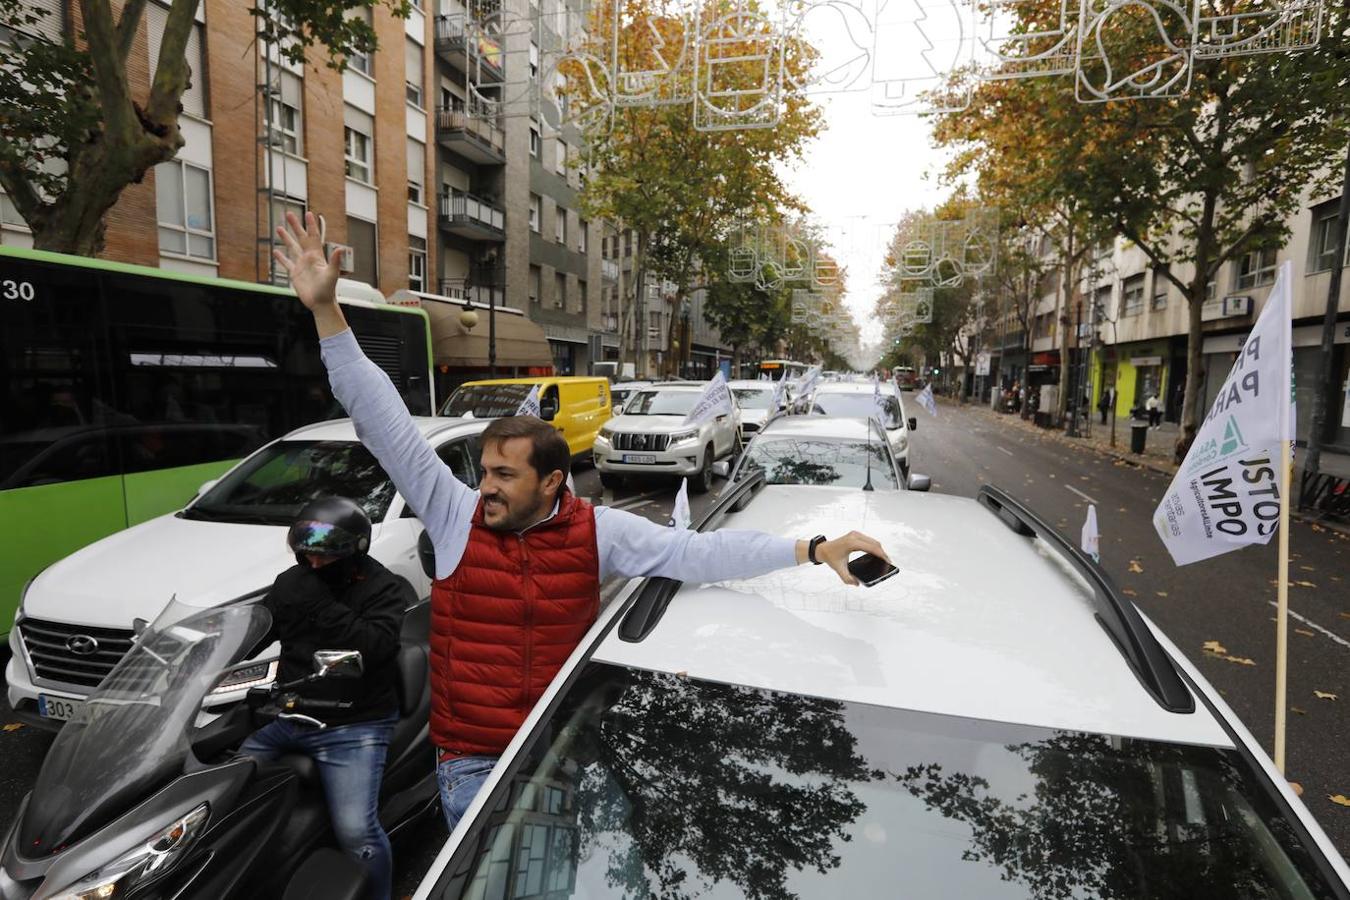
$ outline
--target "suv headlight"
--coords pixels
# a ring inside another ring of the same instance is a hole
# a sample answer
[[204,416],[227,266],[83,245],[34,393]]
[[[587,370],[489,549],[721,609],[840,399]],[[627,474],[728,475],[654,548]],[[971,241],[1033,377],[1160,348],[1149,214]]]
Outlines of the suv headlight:
[[598,437],[607,441],[608,441],[613,437],[614,431],[609,425],[602,425],[598,431]]
[[684,430],[686,431],[675,432],[670,435],[669,442],[672,445],[697,440],[699,436],[699,429]]
[[175,821],[149,840],[88,875],[56,896],[51,900],[98,900],[123,896],[137,886],[160,876],[177,864],[197,839],[209,817],[209,804],[203,803]]

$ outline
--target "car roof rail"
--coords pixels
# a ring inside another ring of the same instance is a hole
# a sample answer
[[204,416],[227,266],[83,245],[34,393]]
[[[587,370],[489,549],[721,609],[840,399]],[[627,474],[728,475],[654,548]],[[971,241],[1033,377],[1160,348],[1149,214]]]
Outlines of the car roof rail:
[[1018,501],[996,487],[984,485],[975,498],[1016,534],[1040,538],[1060,553],[1089,584],[1096,616],[1143,686],[1163,709],[1177,713],[1191,713],[1196,710],[1194,697],[1169,656],[1157,640],[1135,605],[1122,595],[1100,564]]
[[[618,626],[618,635],[621,640],[632,643],[640,642],[646,638],[659,622],[674,595],[684,585],[681,580],[659,577],[649,577],[634,595]],[[755,470],[752,474],[737,482],[734,487],[726,492],[692,530],[700,532],[705,531],[720,523],[728,514],[744,509],[768,480],[764,470]]]

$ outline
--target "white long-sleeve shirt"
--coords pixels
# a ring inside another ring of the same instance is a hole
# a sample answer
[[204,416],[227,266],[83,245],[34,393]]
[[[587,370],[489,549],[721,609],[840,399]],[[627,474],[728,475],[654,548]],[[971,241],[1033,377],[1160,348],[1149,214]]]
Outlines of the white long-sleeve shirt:
[[[452,574],[463,556],[479,494],[457,479],[422,436],[390,378],[364,355],[350,330],[321,340],[321,350],[333,393],[351,417],[360,441],[377,459],[428,532],[435,549],[437,578]],[[658,576],[694,583],[707,583],[754,576],[796,565],[796,540],[746,530],[721,530],[705,533],[667,528],[622,510],[597,505],[594,509],[600,578]]]

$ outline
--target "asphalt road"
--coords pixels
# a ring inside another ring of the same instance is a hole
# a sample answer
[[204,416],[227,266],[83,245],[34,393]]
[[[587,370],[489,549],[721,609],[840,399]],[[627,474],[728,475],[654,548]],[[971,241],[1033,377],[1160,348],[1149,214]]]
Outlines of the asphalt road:
[[[1152,528],[1151,514],[1169,481],[1167,477],[1064,442],[1054,435],[1025,429],[989,411],[943,403],[936,419],[917,409],[919,427],[912,444],[912,470],[933,476],[933,490],[972,497],[984,483],[994,483],[1030,505],[1040,516],[1076,540],[1089,501],[1098,507],[1103,564],[1120,587],[1152,618],[1220,690],[1229,704],[1264,745],[1271,747],[1273,728],[1276,546],[1248,548],[1184,568],[1174,566]],[[1330,795],[1350,794],[1350,666],[1350,538],[1317,526],[1296,522],[1291,532],[1292,570],[1289,679],[1288,776],[1305,787],[1304,800],[1343,853],[1350,855],[1350,809],[1331,803]],[[28,727],[0,731],[0,830],[7,829],[18,804],[35,777],[51,738]],[[670,515],[675,485],[658,483],[634,485],[619,493],[603,492],[593,469],[581,468],[574,475],[578,493],[594,502],[615,505],[664,524]],[[431,819],[395,838],[396,896],[410,895],[445,840],[444,825]],[[718,480],[710,495],[690,497],[695,522],[726,485]],[[1203,650],[1207,641],[1222,643],[1229,660]],[[6,705],[0,708],[0,721],[10,722]]]

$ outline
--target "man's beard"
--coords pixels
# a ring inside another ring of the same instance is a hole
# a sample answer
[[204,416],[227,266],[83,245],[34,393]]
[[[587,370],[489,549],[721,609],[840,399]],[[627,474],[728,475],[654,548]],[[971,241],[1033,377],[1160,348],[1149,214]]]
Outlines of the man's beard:
[[[486,523],[490,529],[505,531],[520,531],[536,523],[543,517],[544,511],[548,502],[547,498],[537,498],[528,510],[514,510],[503,499],[494,504],[496,511],[494,515],[503,516],[494,523]],[[487,498],[484,499],[486,513],[487,507]]]

